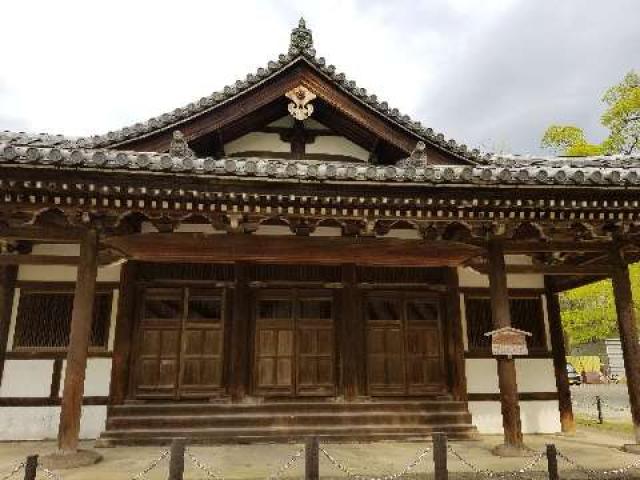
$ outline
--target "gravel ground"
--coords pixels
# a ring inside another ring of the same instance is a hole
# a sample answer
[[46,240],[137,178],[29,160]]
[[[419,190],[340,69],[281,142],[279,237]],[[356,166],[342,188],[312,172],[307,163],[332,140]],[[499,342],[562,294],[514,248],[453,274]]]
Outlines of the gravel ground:
[[596,397],[600,395],[602,406],[603,418],[619,421],[628,420],[632,419],[631,418],[626,384],[584,384],[579,386],[572,386],[571,391],[574,410],[574,413],[585,415],[592,417],[597,417],[596,401]]

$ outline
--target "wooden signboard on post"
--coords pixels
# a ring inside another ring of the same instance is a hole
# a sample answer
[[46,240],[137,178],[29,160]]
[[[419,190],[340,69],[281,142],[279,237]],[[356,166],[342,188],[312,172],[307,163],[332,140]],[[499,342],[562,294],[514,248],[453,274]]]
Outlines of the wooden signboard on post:
[[491,337],[492,343],[492,354],[495,356],[506,356],[510,358],[513,356],[524,356],[528,355],[528,351],[526,337],[532,335],[531,333],[511,327],[504,327],[502,328],[485,333],[485,336]]

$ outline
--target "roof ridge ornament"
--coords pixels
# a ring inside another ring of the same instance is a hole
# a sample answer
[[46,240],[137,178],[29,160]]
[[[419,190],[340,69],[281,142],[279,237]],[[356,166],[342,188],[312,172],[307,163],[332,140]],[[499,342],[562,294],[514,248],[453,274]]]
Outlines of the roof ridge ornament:
[[285,96],[293,102],[288,104],[288,112],[298,121],[302,121],[310,117],[314,110],[314,106],[310,102],[316,98],[316,95],[304,86],[301,85],[287,92]]
[[405,167],[425,167],[428,163],[428,156],[426,150],[426,144],[422,141],[418,141],[415,146],[410,155],[410,156],[397,162],[396,166]]
[[297,27],[292,30],[290,40],[290,45],[289,49],[290,53],[308,52],[313,53],[311,56],[315,56],[315,51],[313,45],[312,31],[306,27],[305,19],[301,17]]
[[171,156],[185,158],[191,158],[195,157],[193,150],[189,147],[188,143],[185,138],[183,133],[179,130],[174,130],[172,134],[172,138],[169,149],[169,153]]

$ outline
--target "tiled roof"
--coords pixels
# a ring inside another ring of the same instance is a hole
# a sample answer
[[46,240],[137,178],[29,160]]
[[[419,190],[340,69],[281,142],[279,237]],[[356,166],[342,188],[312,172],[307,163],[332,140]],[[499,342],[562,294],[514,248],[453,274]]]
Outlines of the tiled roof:
[[261,68],[221,90],[202,98],[183,107],[139,123],[101,135],[89,137],[72,138],[42,134],[36,135],[8,132],[0,132],[0,140],[18,145],[59,146],[87,148],[100,148],[116,146],[124,142],[164,129],[172,128],[194,117],[210,111],[236,97],[294,64],[298,62],[306,62],[330,80],[339,88],[391,121],[420,138],[428,144],[474,162],[480,160],[480,153],[478,149],[469,150],[466,146],[444,136],[401,113],[398,109],[390,107],[386,101],[380,101],[376,95],[369,94],[366,89],[358,86],[355,81],[348,79],[344,73],[339,73],[334,65],[328,64],[323,57],[317,57],[311,33],[302,18],[297,28],[293,29],[288,53],[279,55],[278,59],[267,63],[266,68]]
[[152,152],[136,152],[108,149],[50,148],[19,146],[0,142],[0,165],[29,165],[82,170],[141,171],[236,177],[249,177],[307,181],[328,181],[398,183],[405,182],[428,184],[521,185],[619,187],[640,187],[640,157],[592,157],[574,162],[561,158],[550,158],[541,163],[515,161],[510,156],[492,157],[490,165],[466,166],[428,165],[421,167],[376,166],[359,163],[310,161],[285,161],[278,159],[248,158],[225,158],[221,159],[205,158],[179,157]]

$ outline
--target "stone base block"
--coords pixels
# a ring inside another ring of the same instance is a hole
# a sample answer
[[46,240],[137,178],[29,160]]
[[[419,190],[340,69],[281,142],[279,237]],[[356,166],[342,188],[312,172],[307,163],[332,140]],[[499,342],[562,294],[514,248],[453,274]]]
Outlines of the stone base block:
[[103,456],[93,450],[78,450],[74,452],[63,452],[61,451],[40,457],[39,462],[42,466],[50,470],[60,470],[77,468],[92,465],[102,460]]

